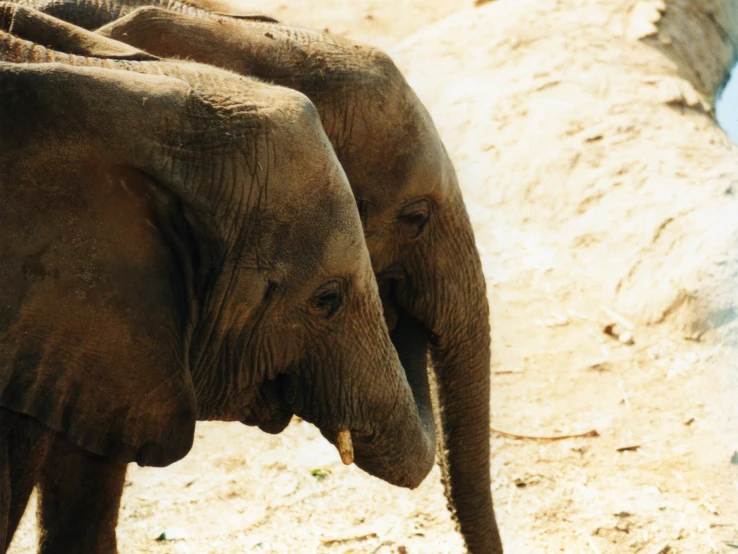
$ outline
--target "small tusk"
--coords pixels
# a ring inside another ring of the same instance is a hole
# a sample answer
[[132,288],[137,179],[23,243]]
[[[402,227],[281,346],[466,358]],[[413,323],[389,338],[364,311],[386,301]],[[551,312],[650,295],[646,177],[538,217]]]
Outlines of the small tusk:
[[344,430],[337,433],[336,440],[342,462],[346,465],[351,465],[354,460],[354,455],[352,443],[351,434],[349,430]]

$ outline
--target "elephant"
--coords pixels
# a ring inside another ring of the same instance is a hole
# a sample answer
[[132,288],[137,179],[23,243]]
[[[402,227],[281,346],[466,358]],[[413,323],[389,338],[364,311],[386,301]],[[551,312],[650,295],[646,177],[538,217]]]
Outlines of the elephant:
[[145,0],[101,4],[99,0],[31,0],[39,9],[91,29],[100,26],[96,33],[162,57],[185,58],[212,65],[300,91],[310,98],[317,108],[325,130],[348,177],[359,209],[372,264],[380,286],[388,327],[396,330],[398,320],[419,322],[425,329],[439,395],[441,431],[441,465],[448,504],[470,553],[501,553],[503,550],[492,502],[490,476],[490,328],[486,284],[472,229],[452,163],[429,114],[388,55],[379,50],[327,34],[265,21],[263,17],[241,14],[236,18],[213,15],[191,4],[168,2],[168,8],[144,6]]
[[409,319],[390,336],[354,196],[311,102],[304,94],[205,65],[163,60],[112,41],[100,40],[101,57],[94,58],[97,40],[47,16],[25,12],[49,40],[65,41],[86,55],[61,53],[6,32],[21,13],[16,6],[0,4],[0,219],[0,481],[0,552],[5,552],[34,485],[40,482],[41,552],[116,552],[115,522],[126,463],[166,467],[190,451],[196,420],[239,421],[273,434],[282,431],[294,414],[313,424],[338,449],[342,459],[393,485],[417,488],[435,463],[435,431],[427,382],[425,328]]

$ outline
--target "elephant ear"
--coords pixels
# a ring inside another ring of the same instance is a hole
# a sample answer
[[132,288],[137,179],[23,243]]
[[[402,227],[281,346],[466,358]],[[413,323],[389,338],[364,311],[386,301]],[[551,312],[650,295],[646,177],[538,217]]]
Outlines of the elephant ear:
[[126,44],[94,33],[28,7],[16,5],[5,2],[0,2],[0,29],[12,34],[18,37],[60,52],[88,57],[92,57],[133,61],[148,61],[160,59],[155,56],[144,52]]
[[0,64],[0,272],[0,406],[31,416],[86,450],[118,461],[163,466],[182,458],[192,446],[196,415],[196,403],[187,357],[188,286],[184,268],[188,237],[176,212],[181,199],[142,172],[134,151],[146,159],[163,150],[158,133],[175,128],[171,115],[186,103],[189,88],[177,79],[92,68],[67,67],[54,64]]

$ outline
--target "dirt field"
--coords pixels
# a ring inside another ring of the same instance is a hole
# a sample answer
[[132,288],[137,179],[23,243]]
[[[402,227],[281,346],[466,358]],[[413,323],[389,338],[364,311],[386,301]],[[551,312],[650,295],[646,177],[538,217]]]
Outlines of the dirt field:
[[[678,77],[675,66],[633,31],[660,20],[629,1],[503,0],[474,9],[471,1],[406,0],[300,1],[229,0],[293,22],[321,28],[389,49],[430,109],[459,172],[485,265],[493,314],[493,427],[511,434],[547,437],[597,431],[597,435],[553,441],[512,438],[491,430],[494,497],[507,553],[686,553],[735,552],[738,547],[738,455],[738,418],[733,404],[738,388],[733,351],[724,341],[735,315],[733,301],[719,304],[735,282],[735,264],[729,256],[738,228],[733,182],[738,186],[738,151],[712,122],[708,98]],[[461,553],[462,543],[447,512],[437,469],[416,492],[396,489],[340,463],[337,452],[306,423],[297,421],[276,438],[236,424],[200,424],[194,450],[182,461],[166,469],[130,469],[119,529],[120,552],[177,553],[303,552],[308,553]],[[33,505],[9,552],[22,554],[34,552]],[[602,332],[611,323],[614,335],[629,331],[633,345]],[[182,540],[156,540],[164,531]]]

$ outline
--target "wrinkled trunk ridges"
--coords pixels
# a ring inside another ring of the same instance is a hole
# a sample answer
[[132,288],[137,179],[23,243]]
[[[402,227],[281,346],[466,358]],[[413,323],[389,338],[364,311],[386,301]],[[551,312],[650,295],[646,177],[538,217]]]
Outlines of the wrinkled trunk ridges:
[[459,197],[460,208],[455,216],[440,222],[438,233],[447,239],[438,253],[436,271],[425,273],[432,282],[425,285],[434,295],[427,303],[435,302],[433,345],[431,351],[441,413],[441,464],[448,505],[471,553],[502,554],[502,546],[492,504],[490,473],[490,374],[491,342],[486,284],[470,221]]

